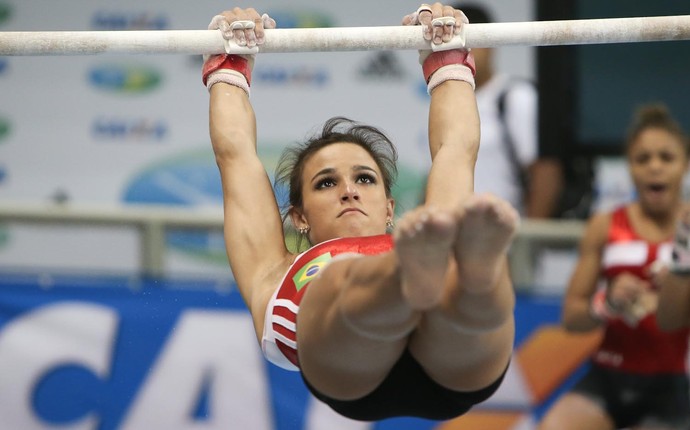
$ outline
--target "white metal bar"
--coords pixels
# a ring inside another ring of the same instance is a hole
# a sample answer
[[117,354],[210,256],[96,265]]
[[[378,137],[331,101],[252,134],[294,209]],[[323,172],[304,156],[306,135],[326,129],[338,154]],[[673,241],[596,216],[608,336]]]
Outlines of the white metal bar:
[[149,222],[140,228],[140,232],[141,264],[142,271],[145,275],[157,278],[161,278],[165,276],[166,234],[165,222]]
[[[143,274],[154,276],[163,276],[165,268],[165,231],[172,228],[200,229],[206,231],[222,231],[223,225],[222,210],[197,210],[165,206],[157,207],[148,205],[119,207],[28,204],[17,203],[9,204],[2,203],[0,207],[0,223],[10,223],[50,225],[123,225],[138,228],[141,240],[141,269]],[[576,248],[586,224],[582,221],[554,220],[538,220],[524,219],[520,225],[510,255],[511,272],[517,288],[524,288],[533,284],[536,251],[541,247],[551,245]]]
[[539,251],[552,246],[576,249],[585,228],[585,222],[578,220],[550,220],[524,219],[521,224],[517,235],[511,246],[509,257],[509,263],[513,282],[516,288],[523,289],[534,284],[538,253]]
[[150,224],[164,224],[168,227],[210,229],[222,229],[223,223],[223,216],[222,209],[192,209],[184,208],[176,209],[169,206],[143,205],[111,206],[95,205],[45,204],[12,202],[0,204],[0,221],[13,222],[36,223],[98,224],[105,225],[130,225],[134,226]]
[[175,228],[208,231],[222,231],[223,225],[222,210],[173,209],[168,206],[157,207],[149,205],[121,207],[57,205],[53,204],[48,205],[15,203],[10,205],[0,205],[0,223],[9,222],[49,225],[53,224],[127,226],[137,228],[140,239],[141,260],[140,265],[142,275],[160,277],[165,276],[166,237],[165,233],[168,229]]
[[[510,45],[538,46],[690,40],[690,15],[677,16],[522,22],[483,24],[468,24],[465,29],[466,46],[471,48]],[[77,31],[55,32],[0,32],[0,55],[79,55],[113,53],[144,54],[213,54],[225,52],[224,42],[219,32],[212,30],[166,30],[162,31]],[[266,43],[259,50],[264,53],[279,53],[294,52],[429,49],[429,43],[423,40],[420,26],[384,26],[380,27],[350,27],[266,30]],[[454,48],[458,46],[452,42],[444,45],[443,49]],[[247,53],[246,47],[231,51],[235,53]]]

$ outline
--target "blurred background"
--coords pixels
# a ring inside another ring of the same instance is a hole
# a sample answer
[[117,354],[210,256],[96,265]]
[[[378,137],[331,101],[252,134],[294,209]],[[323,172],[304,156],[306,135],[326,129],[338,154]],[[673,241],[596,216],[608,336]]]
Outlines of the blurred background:
[[[690,41],[532,48],[513,46],[496,49],[497,68],[535,83],[539,91],[539,153],[560,160],[563,168],[565,205],[547,219],[525,219],[510,255],[518,297],[516,355],[506,380],[497,394],[466,417],[446,423],[404,418],[377,423],[358,423],[342,419],[309,396],[298,376],[264,362],[254,338],[250,319],[234,286],[223,243],[220,183],[208,137],[207,92],[200,80],[201,57],[184,55],[0,56],[0,427],[10,429],[454,429],[531,429],[552,400],[576,379],[597,338],[564,334],[558,327],[560,302],[577,254],[576,245],[587,216],[629,200],[634,195],[621,152],[628,120],[638,104],[664,101],[686,130],[690,127],[689,91]],[[268,54],[258,56],[252,81],[252,102],[257,114],[260,153],[269,173],[285,145],[305,138],[331,116],[342,115],[381,127],[399,147],[401,173],[394,193],[401,212],[418,204],[429,163],[426,136],[428,97],[415,52],[372,52]],[[235,5],[270,13],[282,28],[396,25],[419,4],[407,1],[335,2],[261,0],[228,4],[217,1],[0,0],[0,31],[161,30],[205,29],[214,14]],[[689,14],[690,6],[681,0],[646,2],[578,0],[472,0],[488,8],[497,22]]]

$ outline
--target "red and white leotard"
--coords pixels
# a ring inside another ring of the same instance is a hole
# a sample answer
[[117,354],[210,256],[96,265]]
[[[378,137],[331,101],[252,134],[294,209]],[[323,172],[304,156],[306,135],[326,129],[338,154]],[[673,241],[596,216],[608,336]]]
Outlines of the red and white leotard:
[[262,339],[262,349],[266,358],[273,363],[285,369],[292,370],[299,370],[296,329],[297,317],[301,300],[314,277],[336,256],[342,254],[375,255],[391,250],[393,246],[392,236],[388,235],[378,235],[378,236],[343,238],[334,239],[318,244],[298,256],[287,272],[268,304],[265,316],[265,321]]
[[[655,312],[645,316],[636,324],[632,325],[618,318],[607,321],[603,340],[593,358],[594,363],[600,366],[637,374],[657,374],[684,373],[686,369],[686,358],[689,330],[685,329],[672,332],[661,332],[657,325]],[[602,260],[602,276],[608,283],[621,273],[627,272],[650,282],[649,268],[657,260],[669,262],[671,253],[671,240],[656,243],[644,240],[634,230],[631,224],[625,207],[620,207],[613,212]],[[654,291],[659,287],[652,284]]]

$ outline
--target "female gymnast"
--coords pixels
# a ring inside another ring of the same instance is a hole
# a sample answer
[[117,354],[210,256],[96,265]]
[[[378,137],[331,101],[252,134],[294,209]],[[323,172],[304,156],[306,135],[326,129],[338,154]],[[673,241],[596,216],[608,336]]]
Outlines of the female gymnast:
[[609,213],[596,214],[590,220],[580,246],[580,257],[570,282],[563,306],[563,323],[567,330],[582,332],[604,327],[604,338],[592,358],[590,370],[571,391],[560,397],[539,426],[541,430],[603,430],[625,428],[662,430],[690,428],[690,403],[686,364],[688,347],[688,329],[665,333],[659,329],[656,316],[659,284],[654,282],[653,273],[658,265],[669,261],[671,256],[671,241],[682,206],[682,182],[688,166],[689,143],[685,135],[662,104],[642,107],[631,126],[626,143],[626,154],[630,172],[637,194],[636,200]]
[[[419,52],[431,96],[428,123],[432,162],[424,204],[402,216],[390,235],[395,203],[391,197],[396,155],[391,142],[378,129],[338,117],[327,121],[321,134],[286,152],[276,176],[289,182],[290,205],[286,215],[312,247],[301,255],[292,254],[286,246],[281,215],[271,184],[256,152],[257,136],[255,116],[248,98],[253,56],[221,55],[206,59],[202,77],[210,92],[210,138],[221,177],[224,200],[225,239],[229,261],[241,293],[253,317],[256,335],[268,360],[286,369],[299,370],[310,391],[340,414],[353,419],[372,421],[397,416],[414,416],[440,420],[459,416],[491,395],[499,387],[510,360],[514,336],[514,295],[507,271],[506,254],[518,222],[517,212],[507,203],[489,195],[473,196],[473,173],[479,142],[479,123],[474,96],[473,61],[470,53],[461,49],[437,53]],[[209,26],[240,45],[254,46],[264,42],[264,28],[273,28],[276,22],[252,9],[234,8],[215,17]],[[465,21],[460,11],[439,3],[423,6],[403,19],[403,25],[421,25],[420,31],[430,43],[441,44],[456,35]]]

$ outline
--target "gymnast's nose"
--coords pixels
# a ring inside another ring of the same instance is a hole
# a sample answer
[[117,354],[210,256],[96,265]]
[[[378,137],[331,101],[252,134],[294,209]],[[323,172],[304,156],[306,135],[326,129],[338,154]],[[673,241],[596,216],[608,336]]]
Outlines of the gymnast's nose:
[[359,200],[360,198],[359,192],[356,184],[352,183],[348,181],[345,185],[341,199],[343,202],[351,200]]

